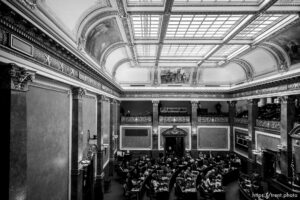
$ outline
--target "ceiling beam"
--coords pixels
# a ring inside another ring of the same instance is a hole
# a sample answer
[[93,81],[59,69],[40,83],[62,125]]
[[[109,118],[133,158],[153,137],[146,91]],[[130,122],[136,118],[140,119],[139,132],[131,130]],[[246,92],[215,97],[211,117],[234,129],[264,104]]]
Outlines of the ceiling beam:
[[[258,6],[248,6],[250,5],[242,6],[207,6],[203,5],[199,6],[198,5],[188,6],[173,6],[170,14],[175,15],[190,14],[188,15],[210,14],[214,15],[219,14],[255,14],[260,11],[266,1]],[[127,7],[127,13],[131,15],[138,15],[143,14],[150,15],[148,14],[159,15],[164,15],[164,11],[161,7],[139,6],[134,7]],[[272,4],[273,6],[269,8],[266,12],[268,14],[294,14],[299,13],[300,5],[276,5]]]
[[159,38],[159,45],[157,51],[155,63],[155,68],[159,67],[158,66],[159,60],[161,54],[162,46],[167,30],[168,22],[169,24],[170,15],[174,1],[175,0],[169,0],[165,2],[163,17],[160,31]]
[[133,34],[130,28],[129,22],[129,18],[125,7],[124,1],[117,1],[117,3],[119,15],[121,19],[126,36],[130,51],[132,55],[133,60],[136,62],[137,62],[137,58],[135,50],[133,43],[133,38],[132,36]]
[[[162,45],[167,44],[177,44],[188,45],[192,44],[205,45],[212,45],[223,44],[223,40],[221,39],[209,39],[205,40],[201,39],[165,39],[162,44]],[[159,40],[144,39],[134,40],[134,45],[157,45],[161,44],[157,41]],[[242,40],[232,40],[227,43],[232,45],[236,44],[239,45],[243,45],[252,44],[253,42],[253,40],[246,39]]]
[[275,4],[278,0],[271,0],[269,1],[264,1],[264,2],[260,4],[260,9],[255,14],[251,15],[248,15],[250,16],[246,18],[244,22],[242,22],[242,25],[235,29],[230,33],[228,35],[223,41],[222,45],[220,45],[216,48],[215,48],[206,55],[204,60],[201,60],[198,64],[198,66],[201,66],[201,64],[219,50],[223,45],[228,44],[229,41],[237,35],[245,28],[251,23],[255,20],[262,14],[266,12],[271,6]]

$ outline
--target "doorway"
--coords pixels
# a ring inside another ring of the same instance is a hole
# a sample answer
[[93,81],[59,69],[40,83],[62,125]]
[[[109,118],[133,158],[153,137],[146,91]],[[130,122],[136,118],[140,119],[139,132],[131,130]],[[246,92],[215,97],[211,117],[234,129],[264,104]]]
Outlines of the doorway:
[[174,152],[174,155],[179,157],[183,156],[184,152],[184,137],[167,136],[165,138],[165,146],[166,154],[169,148],[170,146]]

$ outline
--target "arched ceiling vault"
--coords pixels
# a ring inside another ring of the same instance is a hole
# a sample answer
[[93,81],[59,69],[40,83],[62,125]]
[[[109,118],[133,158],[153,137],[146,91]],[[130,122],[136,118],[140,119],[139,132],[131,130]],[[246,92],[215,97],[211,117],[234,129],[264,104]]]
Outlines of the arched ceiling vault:
[[[120,66],[131,67],[130,72],[146,67],[148,72],[153,72],[153,79],[155,87],[165,84],[185,86],[189,83],[196,87],[200,85],[206,85],[205,80],[218,84],[218,80],[213,80],[213,75],[232,72],[238,77],[221,77],[223,82],[219,84],[237,84],[244,79],[249,82],[257,79],[291,70],[300,62],[300,35],[300,22],[299,18],[300,0],[292,0],[288,1],[278,0],[265,1],[261,0],[238,0],[234,1],[228,0],[203,1],[175,0],[128,0],[124,1],[104,0],[87,0],[83,2],[79,0],[66,0],[62,2],[58,0],[40,0],[38,4],[38,9],[53,22],[57,19],[57,28],[71,30],[79,50],[84,52],[98,64],[99,68],[110,74],[111,78],[115,77]],[[175,75],[177,80],[170,78]],[[129,81],[131,73],[122,78],[128,76]],[[120,70],[125,73],[125,69]]]

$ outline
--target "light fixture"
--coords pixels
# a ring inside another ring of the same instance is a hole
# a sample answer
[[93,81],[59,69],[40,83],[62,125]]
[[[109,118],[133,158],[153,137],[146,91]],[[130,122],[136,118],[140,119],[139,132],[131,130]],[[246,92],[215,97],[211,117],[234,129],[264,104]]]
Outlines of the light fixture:
[[91,162],[90,160],[85,159],[83,160],[82,160],[78,163],[80,164],[84,167],[88,166]]
[[93,137],[89,136],[92,134],[90,134],[90,130],[88,130],[87,133],[87,142],[89,143],[90,140],[97,140],[97,135],[93,135]]

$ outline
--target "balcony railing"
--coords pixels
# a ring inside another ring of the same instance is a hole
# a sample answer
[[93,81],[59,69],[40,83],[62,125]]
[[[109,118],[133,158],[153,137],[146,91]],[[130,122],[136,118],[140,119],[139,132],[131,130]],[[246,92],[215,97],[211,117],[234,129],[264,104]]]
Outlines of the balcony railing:
[[256,126],[258,127],[270,129],[276,130],[280,130],[280,121],[273,121],[261,120],[257,119],[256,122]]
[[218,117],[210,116],[212,117],[207,116],[205,117],[201,116],[203,117],[198,117],[198,122],[201,123],[228,123],[229,119],[228,121],[228,117]]
[[190,123],[190,117],[188,116],[159,116],[159,122],[162,123]]
[[151,123],[152,121],[152,117],[150,116],[134,116],[126,117],[122,116],[121,119],[121,123],[124,123],[122,124],[127,123]]
[[247,125],[248,123],[248,119],[246,118],[234,118],[234,123],[239,124],[243,124]]

